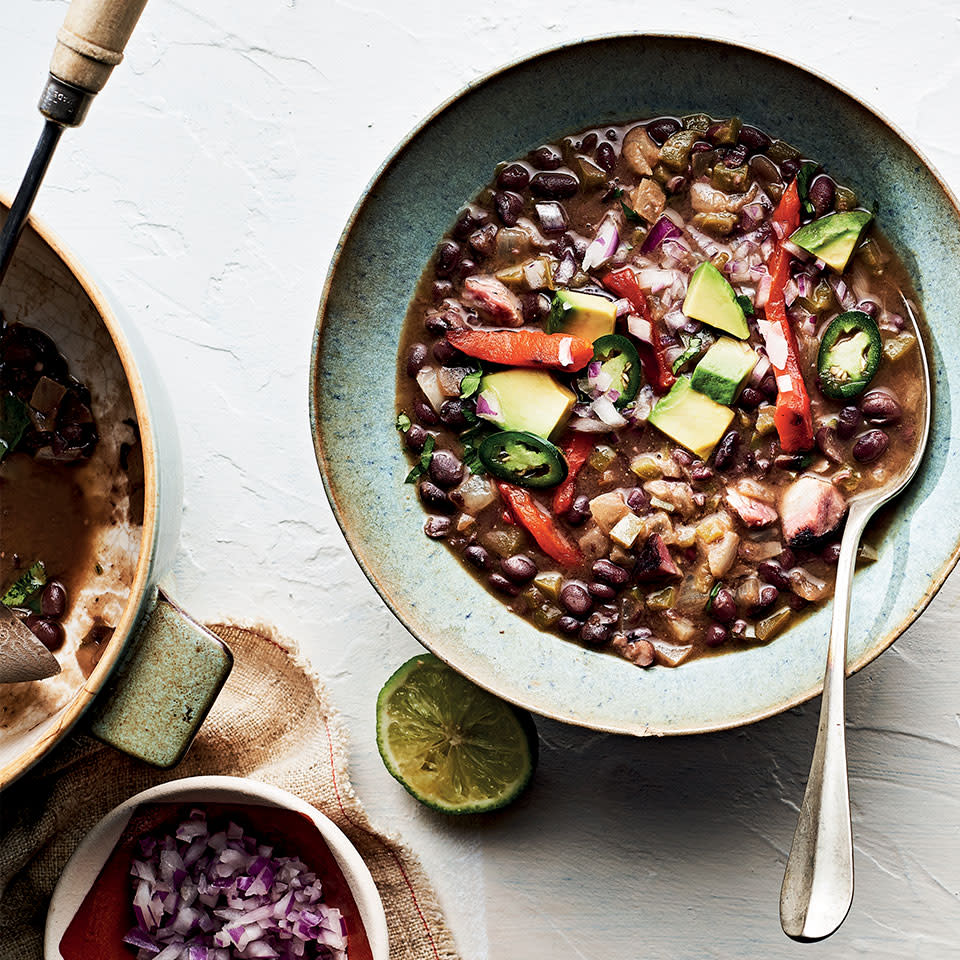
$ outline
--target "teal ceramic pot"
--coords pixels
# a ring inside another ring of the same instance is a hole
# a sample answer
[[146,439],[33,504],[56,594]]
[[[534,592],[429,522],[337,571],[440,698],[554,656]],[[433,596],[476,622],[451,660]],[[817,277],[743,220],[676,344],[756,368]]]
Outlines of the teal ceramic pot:
[[[72,373],[89,385],[101,440],[90,463],[74,469],[74,481],[88,498],[107,492],[116,506],[111,522],[95,530],[97,568],[72,604],[66,629],[75,636],[58,656],[64,670],[56,677],[32,683],[0,686],[5,721],[0,733],[0,788],[8,784],[46,754],[92,706],[85,719],[87,730],[119,748],[159,766],[172,766],[182,756],[227,676],[232,660],[228,648],[175,606],[157,587],[162,577],[171,570],[178,538],[182,498],[182,466],[176,429],[162,380],[137,332],[116,302],[47,230],[31,221],[0,292],[0,307],[8,321],[23,321],[50,334],[69,361]],[[114,630],[90,676],[84,680],[70,647],[88,624],[94,600]],[[137,439],[130,423],[136,422],[143,455],[143,517],[129,502],[137,495],[120,468],[121,446]]]
[[406,307],[425,263],[462,204],[488,182],[496,163],[586,126],[665,114],[736,115],[792,143],[856,189],[904,257],[926,312],[930,333],[926,343],[936,389],[929,449],[917,479],[893,506],[878,561],[856,575],[849,641],[849,670],[855,671],[881,653],[922,612],[957,560],[960,510],[956,491],[960,434],[960,377],[943,359],[960,356],[960,329],[953,319],[960,296],[960,274],[951,268],[960,235],[957,202],[929,164],[897,130],[861,102],[820,77],[775,57],[722,42],[680,37],[632,36],[582,42],[535,56],[473,84],[434,113],[399,146],[370,185],[347,224],[327,280],[313,344],[310,403],[317,458],[336,517],[365,573],[400,620],[423,644],[470,678],[506,699],[562,721],[636,735],[696,733],[742,725],[777,713],[820,693],[830,615],[829,603],[765,646],[695,661],[675,669],[640,670],[629,663],[535,630],[482,589],[443,546],[422,535],[424,516],[413,487],[402,484],[407,467],[394,427],[396,348]]

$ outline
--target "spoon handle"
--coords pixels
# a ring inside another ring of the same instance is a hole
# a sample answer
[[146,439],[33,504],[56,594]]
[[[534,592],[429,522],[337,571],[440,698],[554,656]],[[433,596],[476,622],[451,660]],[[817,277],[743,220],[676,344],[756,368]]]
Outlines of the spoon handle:
[[854,504],[850,510],[841,544],[818,732],[809,776],[781,889],[780,908],[781,925],[787,935],[798,941],[815,941],[829,936],[840,926],[849,911],[854,890],[853,846],[846,759],[844,689],[850,598],[858,545],[870,512]]

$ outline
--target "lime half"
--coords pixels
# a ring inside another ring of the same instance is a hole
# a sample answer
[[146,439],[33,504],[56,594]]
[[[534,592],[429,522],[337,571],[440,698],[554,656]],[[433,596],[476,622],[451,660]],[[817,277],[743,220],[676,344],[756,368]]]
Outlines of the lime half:
[[456,814],[476,813],[501,808],[515,799],[528,784],[536,764],[538,745],[536,730],[528,713],[503,701],[470,682],[430,653],[410,659],[391,676],[380,692],[377,703],[377,740],[380,754],[389,772],[417,799],[436,810]]

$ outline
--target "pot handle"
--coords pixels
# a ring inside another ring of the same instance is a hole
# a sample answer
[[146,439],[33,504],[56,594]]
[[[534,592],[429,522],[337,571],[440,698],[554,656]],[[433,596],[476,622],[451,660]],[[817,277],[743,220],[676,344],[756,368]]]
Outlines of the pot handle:
[[226,644],[187,614],[162,591],[158,591],[155,604],[142,621],[134,641],[92,708],[88,728],[94,736],[121,751],[157,767],[168,768],[177,764],[183,757],[225,682],[233,664],[233,656]]

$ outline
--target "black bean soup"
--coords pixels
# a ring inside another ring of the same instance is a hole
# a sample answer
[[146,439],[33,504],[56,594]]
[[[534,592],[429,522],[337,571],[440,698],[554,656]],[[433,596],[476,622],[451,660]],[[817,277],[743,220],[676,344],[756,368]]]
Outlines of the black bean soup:
[[423,532],[444,542],[510,608],[540,627],[616,653],[640,666],[675,665],[706,653],[771,641],[807,607],[831,595],[847,498],[898,475],[916,450],[923,397],[917,302],[903,265],[856,194],[792,146],[734,118],[716,120],[701,114],[586,130],[497,167],[493,183],[462,210],[425,271],[408,312],[399,352],[397,423],[427,517]]
[[[17,613],[40,640],[52,651],[58,651],[66,640],[63,622],[84,581],[94,572],[93,533],[106,519],[103,502],[85,495],[75,471],[88,462],[100,441],[88,387],[70,374],[69,365],[52,340],[40,330],[21,323],[6,324],[0,319],[0,548],[0,598]],[[90,673],[104,637],[101,632],[76,652],[84,673]],[[127,460],[138,460],[140,454],[130,451]]]

